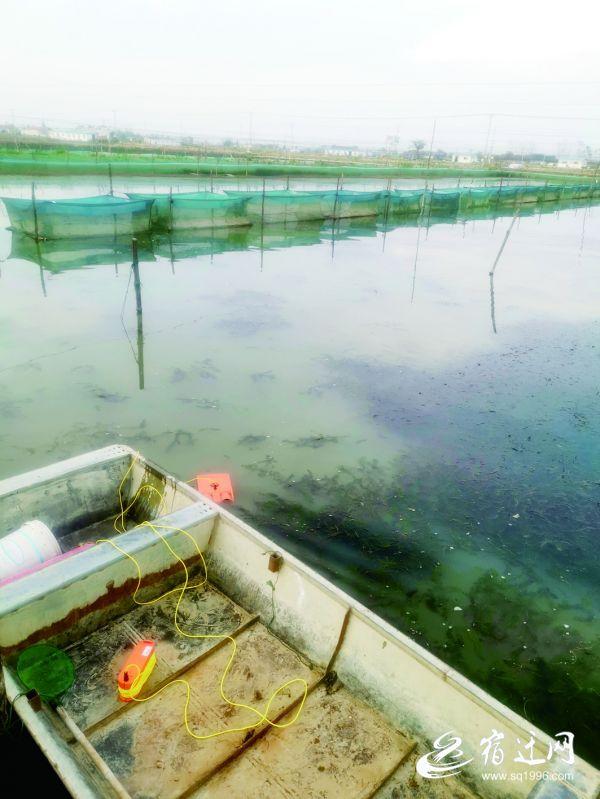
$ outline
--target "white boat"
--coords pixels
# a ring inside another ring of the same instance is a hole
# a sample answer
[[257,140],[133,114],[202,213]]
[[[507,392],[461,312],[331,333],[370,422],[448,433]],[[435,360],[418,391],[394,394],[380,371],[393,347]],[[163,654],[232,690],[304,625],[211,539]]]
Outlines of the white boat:
[[[0,586],[0,648],[6,696],[74,798],[119,797],[136,799],[302,797],[325,799],[398,799],[402,797],[535,797],[539,799],[579,799],[597,796],[600,774],[583,760],[546,762],[556,739],[537,729],[236,516],[124,446],[112,446],[0,482],[0,538],[32,518],[43,521],[53,532],[66,556]],[[75,683],[57,702],[42,702],[20,682],[15,663],[24,649],[43,642],[62,648],[75,664]],[[140,640],[156,641],[157,664],[140,694],[143,702],[119,702],[116,679],[126,652]],[[153,604],[137,605],[133,600],[137,579],[134,558],[141,568],[138,601],[149,602],[182,583],[182,558],[195,581],[203,575],[196,546],[206,559],[208,582],[198,589],[173,592]],[[483,762],[482,741],[495,733],[502,734],[503,762]],[[531,755],[546,765],[531,767],[515,761],[531,738]],[[188,733],[184,723],[187,683],[190,688],[189,727],[194,736],[228,733],[200,740]],[[187,635],[174,630],[174,612],[179,601],[179,623]],[[238,645],[228,674],[226,668],[233,641]],[[127,532],[115,533],[115,516]],[[119,546],[96,542],[108,537]]]

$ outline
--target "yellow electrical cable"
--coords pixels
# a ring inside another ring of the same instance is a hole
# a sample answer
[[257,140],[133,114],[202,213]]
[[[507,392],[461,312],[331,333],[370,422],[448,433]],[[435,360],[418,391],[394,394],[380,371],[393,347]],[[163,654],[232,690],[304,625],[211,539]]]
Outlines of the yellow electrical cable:
[[[290,726],[296,722],[302,711],[308,695],[308,683],[302,678],[293,678],[277,688],[266,703],[264,711],[260,711],[249,705],[230,700],[225,693],[225,682],[237,652],[237,644],[232,636],[224,634],[194,634],[184,631],[179,625],[178,618],[179,608],[186,591],[204,586],[208,578],[206,561],[194,537],[186,531],[176,527],[144,521],[140,526],[149,528],[161,539],[167,548],[182,565],[185,575],[184,583],[152,600],[142,601],[137,599],[137,594],[141,587],[142,573],[139,563],[135,557],[124,550],[111,539],[99,539],[96,543],[108,543],[134,563],[137,571],[138,582],[131,599],[138,605],[145,606],[155,604],[171,594],[179,592],[174,613],[174,627],[180,635],[192,639],[215,640],[229,640],[232,645],[232,651],[220,678],[220,695],[223,701],[231,707],[245,709],[255,714],[258,718],[256,722],[240,727],[232,728],[201,735],[194,732],[189,725],[188,710],[191,699],[191,687],[187,680],[180,678],[174,679],[149,696],[142,698],[132,697],[133,701],[140,702],[149,701],[173,685],[180,683],[186,687],[186,699],[184,709],[184,722],[187,733],[196,740],[204,740],[254,729],[265,722],[271,726],[282,729]],[[189,586],[189,573],[185,562],[174,550],[158,528],[184,534],[191,540],[201,560],[205,578],[200,583]],[[292,719],[284,723],[275,722],[268,718],[270,708],[277,695],[295,683],[301,684],[303,688],[303,695],[297,710]],[[118,488],[120,512],[115,519],[114,528],[117,533],[125,532],[125,516],[137,500],[143,491],[153,491],[160,497],[159,514],[164,502],[164,495],[153,486],[146,484],[142,484],[129,504],[124,509],[122,491],[124,484],[139,456],[139,452],[133,459]],[[132,690],[140,676],[139,673],[131,686]]]

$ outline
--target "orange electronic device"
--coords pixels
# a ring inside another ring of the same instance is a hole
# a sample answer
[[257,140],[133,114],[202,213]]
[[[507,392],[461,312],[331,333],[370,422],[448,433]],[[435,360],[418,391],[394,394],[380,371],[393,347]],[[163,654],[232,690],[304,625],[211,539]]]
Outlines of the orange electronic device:
[[126,657],[123,667],[118,676],[118,684],[119,700],[126,702],[131,701],[137,697],[154,668],[156,664],[156,643],[149,640],[142,640],[136,644]]

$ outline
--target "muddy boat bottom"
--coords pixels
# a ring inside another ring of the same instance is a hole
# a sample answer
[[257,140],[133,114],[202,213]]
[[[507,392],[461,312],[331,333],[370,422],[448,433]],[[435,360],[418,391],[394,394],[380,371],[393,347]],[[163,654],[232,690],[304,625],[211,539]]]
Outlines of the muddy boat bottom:
[[[172,627],[177,595],[172,595],[151,606],[138,607],[68,648],[76,667],[77,681],[61,701],[61,708],[80,729],[130,797],[172,799],[179,797],[262,797],[267,792],[274,797],[371,797],[401,767],[415,746],[408,736],[392,728],[383,716],[352,695],[331,672],[314,667],[271,633],[267,627],[210,585],[187,592],[179,608],[179,621],[187,632],[227,635],[236,639],[237,652],[223,689],[231,700],[263,710],[270,695],[291,677],[303,678],[308,686],[308,698],[297,722],[284,729],[261,723],[253,729],[196,741],[186,731],[183,720],[186,691],[182,683],[175,683],[147,702],[120,703],[117,697],[116,676],[125,653],[140,639],[157,640],[157,664],[140,697],[149,696],[178,677],[188,681],[191,689],[189,717],[191,729],[199,735],[255,724],[257,715],[223,702],[218,687],[232,647],[230,638],[209,641],[180,637]],[[295,714],[304,693],[297,683],[277,694],[269,711],[269,720],[282,724]],[[80,749],[80,743],[74,740],[70,746]]]

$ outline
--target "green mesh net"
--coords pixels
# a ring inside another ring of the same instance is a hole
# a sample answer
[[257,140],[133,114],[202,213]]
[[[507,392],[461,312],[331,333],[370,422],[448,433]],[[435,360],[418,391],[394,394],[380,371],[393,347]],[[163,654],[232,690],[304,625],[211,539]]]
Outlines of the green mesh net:
[[11,226],[15,230],[40,239],[51,240],[82,237],[114,237],[140,235],[154,231],[175,231],[237,227],[271,224],[296,224],[313,221],[384,216],[386,220],[390,217],[473,215],[479,211],[489,209],[506,213],[512,208],[524,208],[551,202],[591,202],[600,199],[600,183],[564,184],[503,185],[378,191],[325,190],[315,191],[277,190],[254,191],[196,192],[169,194],[148,194],[130,193],[125,199],[108,195],[70,200],[38,201],[4,198]]
[[231,197],[224,194],[205,192],[191,192],[189,193],[165,194],[152,195],[128,193],[129,199],[153,201],[152,222],[155,227],[164,230],[179,230],[189,228],[213,228],[243,226],[252,224],[247,211],[247,204],[251,201],[249,197]]
[[271,190],[263,192],[259,191],[227,191],[226,193],[229,197],[242,198],[248,198],[247,212],[253,221],[263,220],[266,224],[311,221],[327,218],[329,208],[333,207],[328,201],[329,192],[305,192],[286,190]]
[[329,200],[333,205],[331,217],[341,219],[355,217],[362,217],[375,216],[383,211],[387,193],[382,191],[372,192],[365,192],[342,190],[330,193]]
[[94,197],[62,200],[38,200],[10,198],[2,198],[6,208],[12,229],[42,239],[56,239],[83,236],[137,235],[149,231],[151,223],[151,211],[153,200],[146,199],[135,201],[110,195]]
[[35,690],[43,700],[56,701],[72,686],[75,678],[74,666],[71,658],[58,648],[45,644],[38,644],[25,649],[20,655],[17,662],[17,675],[27,690]]

